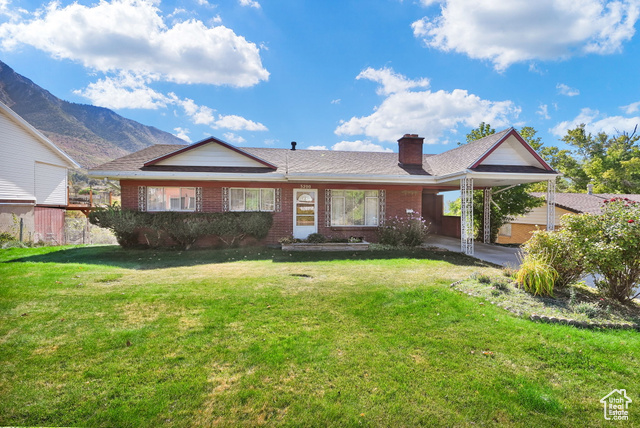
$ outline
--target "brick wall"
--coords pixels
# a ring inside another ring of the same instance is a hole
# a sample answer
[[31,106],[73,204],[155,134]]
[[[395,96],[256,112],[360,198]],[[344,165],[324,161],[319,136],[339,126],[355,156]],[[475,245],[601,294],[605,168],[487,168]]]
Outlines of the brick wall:
[[375,227],[339,227],[326,225],[326,213],[325,190],[330,189],[373,190],[385,190],[386,202],[386,218],[397,216],[406,217],[408,209],[414,211],[416,215],[421,215],[422,203],[422,186],[345,184],[323,183],[272,183],[220,182],[198,181],[180,182],[164,180],[121,180],[122,208],[138,210],[138,186],[164,186],[203,187],[203,212],[222,212],[223,206],[222,187],[262,188],[281,188],[281,211],[273,213],[274,223],[264,243],[269,244],[277,244],[280,238],[293,235],[293,189],[314,189],[318,191],[318,210],[317,214],[318,232],[326,236],[346,238],[353,236],[362,237],[371,243],[377,240]]
[[537,230],[546,230],[546,226],[541,226],[530,224],[523,224],[511,223],[511,236],[507,236],[499,235],[496,242],[500,244],[521,244],[525,242],[530,238],[531,238],[531,234]]

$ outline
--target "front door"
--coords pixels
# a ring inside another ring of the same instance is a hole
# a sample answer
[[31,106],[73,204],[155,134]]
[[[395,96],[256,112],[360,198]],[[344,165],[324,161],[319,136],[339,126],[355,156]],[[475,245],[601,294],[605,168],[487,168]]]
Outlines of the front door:
[[317,190],[313,189],[294,189],[294,200],[293,211],[294,217],[293,234],[294,238],[301,239],[305,239],[311,234],[317,232]]

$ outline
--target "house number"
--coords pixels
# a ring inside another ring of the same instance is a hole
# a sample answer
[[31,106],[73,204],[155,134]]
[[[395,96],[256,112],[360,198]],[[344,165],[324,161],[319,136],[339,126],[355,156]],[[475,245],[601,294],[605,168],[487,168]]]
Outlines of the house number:
[[311,185],[302,184],[301,186],[300,184],[300,188],[303,189],[311,189]]

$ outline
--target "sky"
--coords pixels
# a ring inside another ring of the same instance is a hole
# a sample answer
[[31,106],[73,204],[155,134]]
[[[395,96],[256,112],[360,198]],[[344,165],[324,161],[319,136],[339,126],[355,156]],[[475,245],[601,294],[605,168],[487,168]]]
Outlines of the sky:
[[594,0],[369,0],[323,0],[180,0],[176,1],[116,0],[39,3],[29,0],[0,0],[0,59],[61,99],[111,108],[122,116],[162,129],[193,143],[212,136],[242,147],[288,147],[296,140],[299,149],[397,151],[397,140],[407,132],[425,137],[425,153],[438,153],[452,148],[482,121],[499,130],[512,127],[534,126],[545,145],[558,145],[565,132],[583,122],[591,133],[631,132],[640,121],[640,42],[636,30],[640,13],[640,0],[618,1]]

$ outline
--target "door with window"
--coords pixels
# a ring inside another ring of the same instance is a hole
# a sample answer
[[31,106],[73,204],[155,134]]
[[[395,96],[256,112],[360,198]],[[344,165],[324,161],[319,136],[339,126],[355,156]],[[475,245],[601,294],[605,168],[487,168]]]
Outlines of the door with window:
[[294,238],[303,239],[307,238],[311,234],[317,232],[317,190],[313,189],[294,189],[294,196],[293,213],[294,217],[293,232]]

